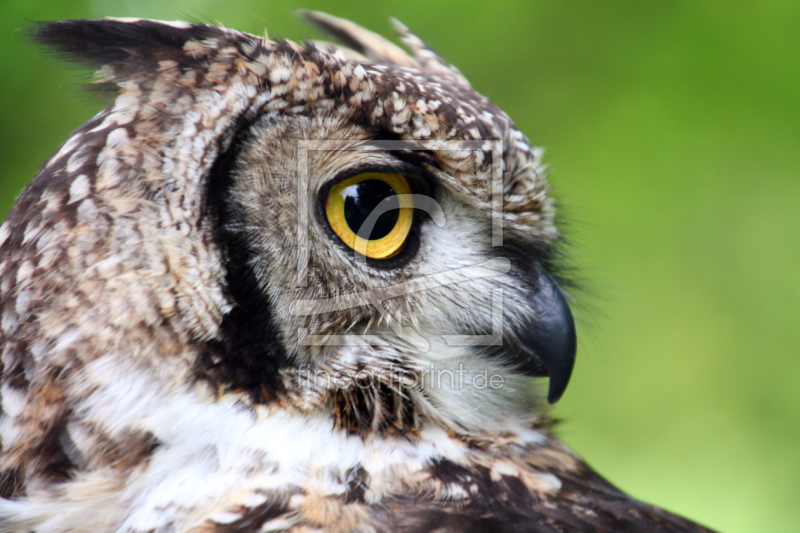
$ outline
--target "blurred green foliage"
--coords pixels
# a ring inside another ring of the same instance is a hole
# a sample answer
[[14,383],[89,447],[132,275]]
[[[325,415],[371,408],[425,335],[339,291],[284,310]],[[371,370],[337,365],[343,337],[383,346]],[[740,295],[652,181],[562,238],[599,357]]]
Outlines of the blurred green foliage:
[[79,88],[76,75],[24,40],[19,31],[29,20],[113,16],[213,20],[242,30],[294,38],[319,37],[295,18],[291,8],[304,7],[331,12],[386,34],[389,14],[400,18],[461,69],[477,88],[508,112],[535,145],[546,146],[552,181],[574,244],[572,257],[588,290],[579,296],[580,350],[574,380],[554,414],[565,419],[560,430],[565,440],[614,483],[638,496],[727,532],[800,531],[800,187],[800,1],[778,0],[735,4],[713,0],[659,2],[616,1],[448,2],[364,2],[310,0],[304,4],[283,1],[227,0],[4,0],[0,5],[0,169],[0,211],[7,212],[16,194],[72,130],[102,107]]

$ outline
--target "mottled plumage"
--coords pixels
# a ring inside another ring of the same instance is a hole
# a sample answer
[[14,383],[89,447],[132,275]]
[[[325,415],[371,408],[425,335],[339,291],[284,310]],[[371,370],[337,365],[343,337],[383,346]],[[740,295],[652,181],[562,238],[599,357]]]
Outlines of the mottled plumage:
[[[114,102],[71,135],[24,190],[0,228],[0,286],[2,365],[0,531],[70,532],[215,532],[708,531],[702,527],[631,498],[609,485],[552,435],[550,421],[528,376],[551,376],[550,400],[558,400],[569,378],[575,351],[573,319],[556,282],[559,235],[539,154],[505,114],[471,88],[465,78],[398,22],[395,26],[412,54],[349,22],[318,13],[304,14],[350,47],[318,43],[294,44],[207,25],[122,19],[42,23],[34,37],[73,59],[99,68],[95,84],[112,89]],[[324,200],[333,183],[363,172],[402,174],[416,195],[413,227],[401,249],[387,260],[366,259],[346,248],[325,221]],[[501,386],[477,386],[483,374]],[[477,346],[463,335],[483,335]]]

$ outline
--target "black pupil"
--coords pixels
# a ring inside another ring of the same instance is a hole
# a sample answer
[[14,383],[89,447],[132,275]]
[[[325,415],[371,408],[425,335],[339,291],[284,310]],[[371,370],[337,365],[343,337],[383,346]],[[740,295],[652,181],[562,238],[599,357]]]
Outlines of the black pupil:
[[[386,182],[375,179],[368,179],[343,189],[341,193],[345,196],[344,205],[344,217],[350,229],[360,237],[367,240],[375,240],[385,237],[393,230],[399,217],[399,202],[395,190]],[[376,208],[388,209],[377,217],[374,224],[365,224],[370,215]]]

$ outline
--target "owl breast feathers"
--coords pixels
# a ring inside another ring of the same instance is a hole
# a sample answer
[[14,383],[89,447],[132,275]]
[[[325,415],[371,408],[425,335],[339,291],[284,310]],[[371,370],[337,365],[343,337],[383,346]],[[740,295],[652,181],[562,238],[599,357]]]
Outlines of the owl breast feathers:
[[556,402],[567,387],[577,349],[574,323],[557,266],[561,239],[539,153],[506,116],[403,25],[394,23],[410,54],[378,35],[336,17],[306,11],[306,17],[346,45],[277,41],[209,25],[125,19],[49,22],[34,28],[35,37],[69,58],[98,69],[93,84],[112,92],[113,102],[69,137],[22,192],[0,229],[0,284],[2,367],[0,532],[213,532],[708,531],[677,516],[634,500],[608,484],[557,439],[531,377],[549,377],[548,401]]

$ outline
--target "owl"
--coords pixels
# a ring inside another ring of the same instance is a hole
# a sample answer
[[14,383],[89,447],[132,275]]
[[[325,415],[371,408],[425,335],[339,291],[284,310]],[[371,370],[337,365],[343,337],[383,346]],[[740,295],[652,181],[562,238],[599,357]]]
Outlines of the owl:
[[[710,531],[618,491],[555,437],[546,407],[564,394],[576,359],[576,330],[558,265],[562,240],[540,155],[506,115],[472,88],[466,79],[398,21],[393,22],[409,53],[369,30],[323,13],[302,13],[341,43],[275,41],[217,26],[135,19],[76,20],[38,24],[33,36],[71,59],[97,68],[93,85],[111,94],[110,105],[75,131],[41,168],[0,226],[1,373],[0,532],[228,532],[425,532]],[[537,388],[537,377],[549,379],[546,395]]]

